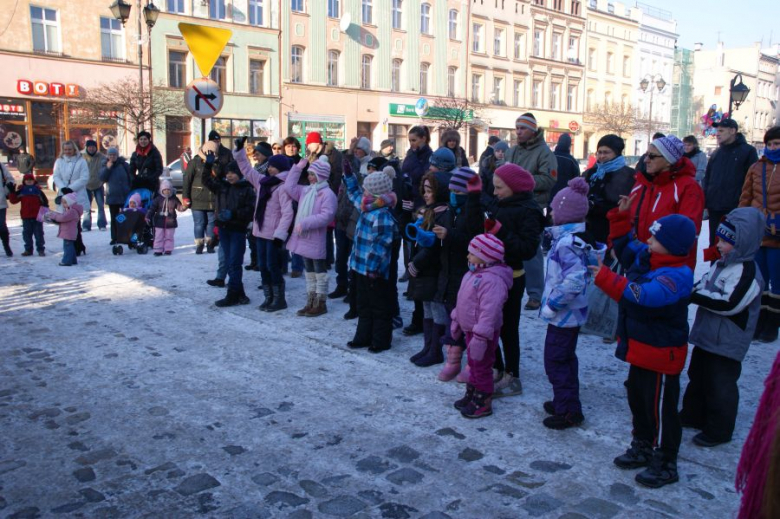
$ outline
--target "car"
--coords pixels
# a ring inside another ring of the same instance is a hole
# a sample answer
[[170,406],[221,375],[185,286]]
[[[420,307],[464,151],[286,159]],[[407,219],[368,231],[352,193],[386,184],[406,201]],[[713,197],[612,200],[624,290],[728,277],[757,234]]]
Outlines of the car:
[[180,190],[183,186],[183,175],[181,159],[177,159],[169,164],[169,165],[163,168],[163,173],[160,179],[169,179],[173,187]]

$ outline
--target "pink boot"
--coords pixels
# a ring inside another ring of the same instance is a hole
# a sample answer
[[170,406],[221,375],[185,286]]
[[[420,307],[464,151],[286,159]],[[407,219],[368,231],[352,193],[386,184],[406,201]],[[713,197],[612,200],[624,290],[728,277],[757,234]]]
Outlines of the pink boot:
[[448,345],[447,348],[447,356],[445,365],[437,377],[441,381],[449,381],[456,377],[461,372],[461,360],[463,352],[463,348],[458,346]]
[[459,383],[465,383],[469,382],[470,374],[470,369],[468,365],[468,363],[460,372],[456,377],[456,381]]

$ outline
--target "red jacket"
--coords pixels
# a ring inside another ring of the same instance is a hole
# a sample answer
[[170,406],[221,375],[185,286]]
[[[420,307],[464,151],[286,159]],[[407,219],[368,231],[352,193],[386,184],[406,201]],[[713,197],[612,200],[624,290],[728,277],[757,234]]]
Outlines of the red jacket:
[[[649,177],[641,173],[637,173],[636,182],[630,194],[637,194],[631,206],[632,226],[638,239],[643,243],[647,241],[651,235],[649,230],[652,223],[658,219],[671,214],[680,214],[688,217],[694,222],[698,236],[701,228],[704,206],[704,197],[703,190],[695,180],[696,168],[688,158],[683,157],[668,170],[660,173],[654,177]],[[697,246],[693,246],[687,262],[690,269],[695,270]]]
[[16,191],[9,193],[9,200],[14,204],[21,203],[20,215],[22,219],[37,219],[39,208],[43,206],[48,208],[48,199],[41,189],[37,186],[32,186],[20,185]]

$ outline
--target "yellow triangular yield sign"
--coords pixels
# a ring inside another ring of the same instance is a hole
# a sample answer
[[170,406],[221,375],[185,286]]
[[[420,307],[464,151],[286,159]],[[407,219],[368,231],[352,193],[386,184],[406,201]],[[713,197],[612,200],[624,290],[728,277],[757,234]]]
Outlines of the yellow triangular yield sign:
[[178,27],[203,76],[208,76],[225,46],[232,36],[231,30],[186,23],[179,23]]

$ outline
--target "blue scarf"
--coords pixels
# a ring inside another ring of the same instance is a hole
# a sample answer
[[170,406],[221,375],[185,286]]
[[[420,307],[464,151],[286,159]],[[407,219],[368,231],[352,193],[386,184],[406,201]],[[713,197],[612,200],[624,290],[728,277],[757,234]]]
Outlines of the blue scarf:
[[610,161],[603,163],[598,163],[597,166],[596,172],[592,174],[590,178],[591,182],[601,180],[606,174],[623,168],[626,164],[624,156],[620,155]]
[[775,164],[780,163],[780,149],[772,150],[765,149],[764,152],[764,156],[770,161]]

